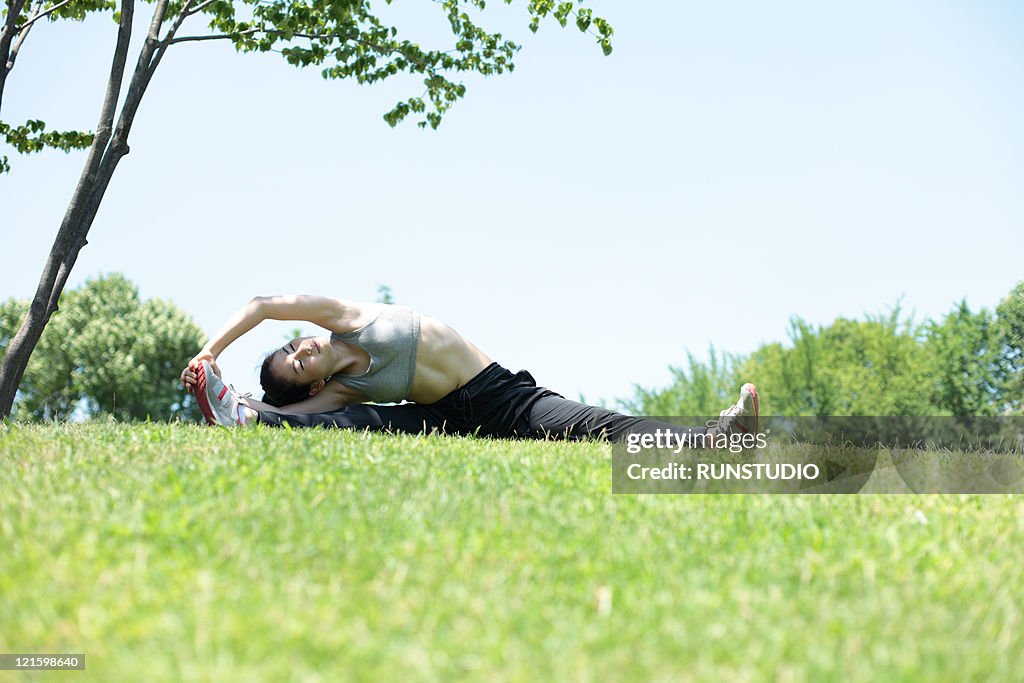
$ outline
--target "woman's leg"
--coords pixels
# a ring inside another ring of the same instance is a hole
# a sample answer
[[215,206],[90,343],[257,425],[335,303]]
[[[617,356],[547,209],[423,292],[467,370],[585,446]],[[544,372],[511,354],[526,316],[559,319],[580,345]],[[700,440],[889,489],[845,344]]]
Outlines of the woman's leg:
[[362,404],[350,406],[342,410],[328,413],[304,414],[286,414],[264,410],[256,410],[259,422],[271,426],[313,427],[351,429],[417,434],[427,434],[432,432],[447,433],[458,433],[450,425],[446,425],[443,417],[428,407],[410,403],[387,406]]
[[704,435],[707,431],[706,427],[694,427],[678,426],[649,419],[624,415],[613,411],[572,401],[555,394],[550,394],[535,400],[528,414],[530,436],[535,438],[578,439],[597,438],[615,441],[632,432],[653,433],[657,430],[667,430],[673,434],[687,436]]
[[570,439],[601,438],[616,440],[630,432],[653,432],[658,429],[669,429],[673,434],[700,435],[707,433],[705,427],[679,427],[651,420],[623,415],[612,411],[571,401],[543,387],[538,387],[531,374],[523,370],[515,374],[494,363],[463,386],[429,407],[447,419],[449,425],[457,425],[461,431],[483,436]]

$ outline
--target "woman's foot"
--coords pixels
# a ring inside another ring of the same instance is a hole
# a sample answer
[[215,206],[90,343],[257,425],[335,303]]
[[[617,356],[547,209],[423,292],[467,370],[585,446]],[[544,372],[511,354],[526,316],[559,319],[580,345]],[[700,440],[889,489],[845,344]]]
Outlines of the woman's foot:
[[250,410],[241,403],[240,399],[231,388],[224,384],[222,380],[216,375],[208,361],[203,361],[196,370],[197,379],[195,395],[201,411],[209,425],[234,426],[245,426],[249,420]]
[[720,413],[718,420],[712,420],[708,422],[709,431],[714,430],[714,434],[723,434],[730,436],[735,433],[742,434],[746,433],[753,434],[757,433],[759,415],[757,387],[751,383],[746,383],[741,387],[739,401]]

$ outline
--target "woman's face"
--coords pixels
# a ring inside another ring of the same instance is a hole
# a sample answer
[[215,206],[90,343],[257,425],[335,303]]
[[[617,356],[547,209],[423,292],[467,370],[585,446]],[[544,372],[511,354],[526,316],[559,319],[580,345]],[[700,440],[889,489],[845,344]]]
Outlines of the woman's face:
[[291,383],[301,385],[310,384],[317,380],[325,379],[332,374],[333,360],[333,350],[328,337],[299,337],[284,345],[275,355],[275,372],[279,378]]

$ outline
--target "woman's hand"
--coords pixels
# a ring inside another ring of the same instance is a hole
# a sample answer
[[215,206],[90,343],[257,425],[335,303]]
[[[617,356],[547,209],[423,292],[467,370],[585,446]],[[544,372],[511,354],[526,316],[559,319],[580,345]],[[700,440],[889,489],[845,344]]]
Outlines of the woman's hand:
[[209,362],[215,374],[220,378],[221,372],[212,353],[209,350],[205,349],[189,361],[187,367],[182,371],[180,379],[188,393],[194,393],[197,382],[197,376],[196,372],[200,365],[204,360]]

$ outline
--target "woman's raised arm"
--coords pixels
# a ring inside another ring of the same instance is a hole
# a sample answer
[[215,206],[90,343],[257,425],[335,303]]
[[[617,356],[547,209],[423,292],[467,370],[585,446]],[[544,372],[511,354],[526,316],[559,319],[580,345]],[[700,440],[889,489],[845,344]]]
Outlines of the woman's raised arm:
[[362,311],[361,305],[341,299],[311,295],[285,295],[277,296],[256,297],[252,302],[257,302],[257,309],[262,319],[283,320],[304,320],[333,331],[345,332],[351,325],[351,321],[358,318]]
[[237,311],[207,343],[199,353],[190,360],[181,377],[183,383],[190,389],[190,379],[194,381],[194,369],[203,359],[212,363],[216,374],[221,375],[215,361],[229,345],[264,320],[304,320],[334,331],[343,332],[353,328],[352,321],[358,318],[362,311],[362,306],[341,299],[310,295],[284,295],[280,296],[257,296]]
[[358,305],[335,298],[307,295],[285,295],[283,296],[261,296],[255,297],[233,315],[204,347],[203,352],[209,353],[215,360],[230,344],[265,320],[304,320],[331,330],[348,327],[348,321],[358,316],[360,309]]

